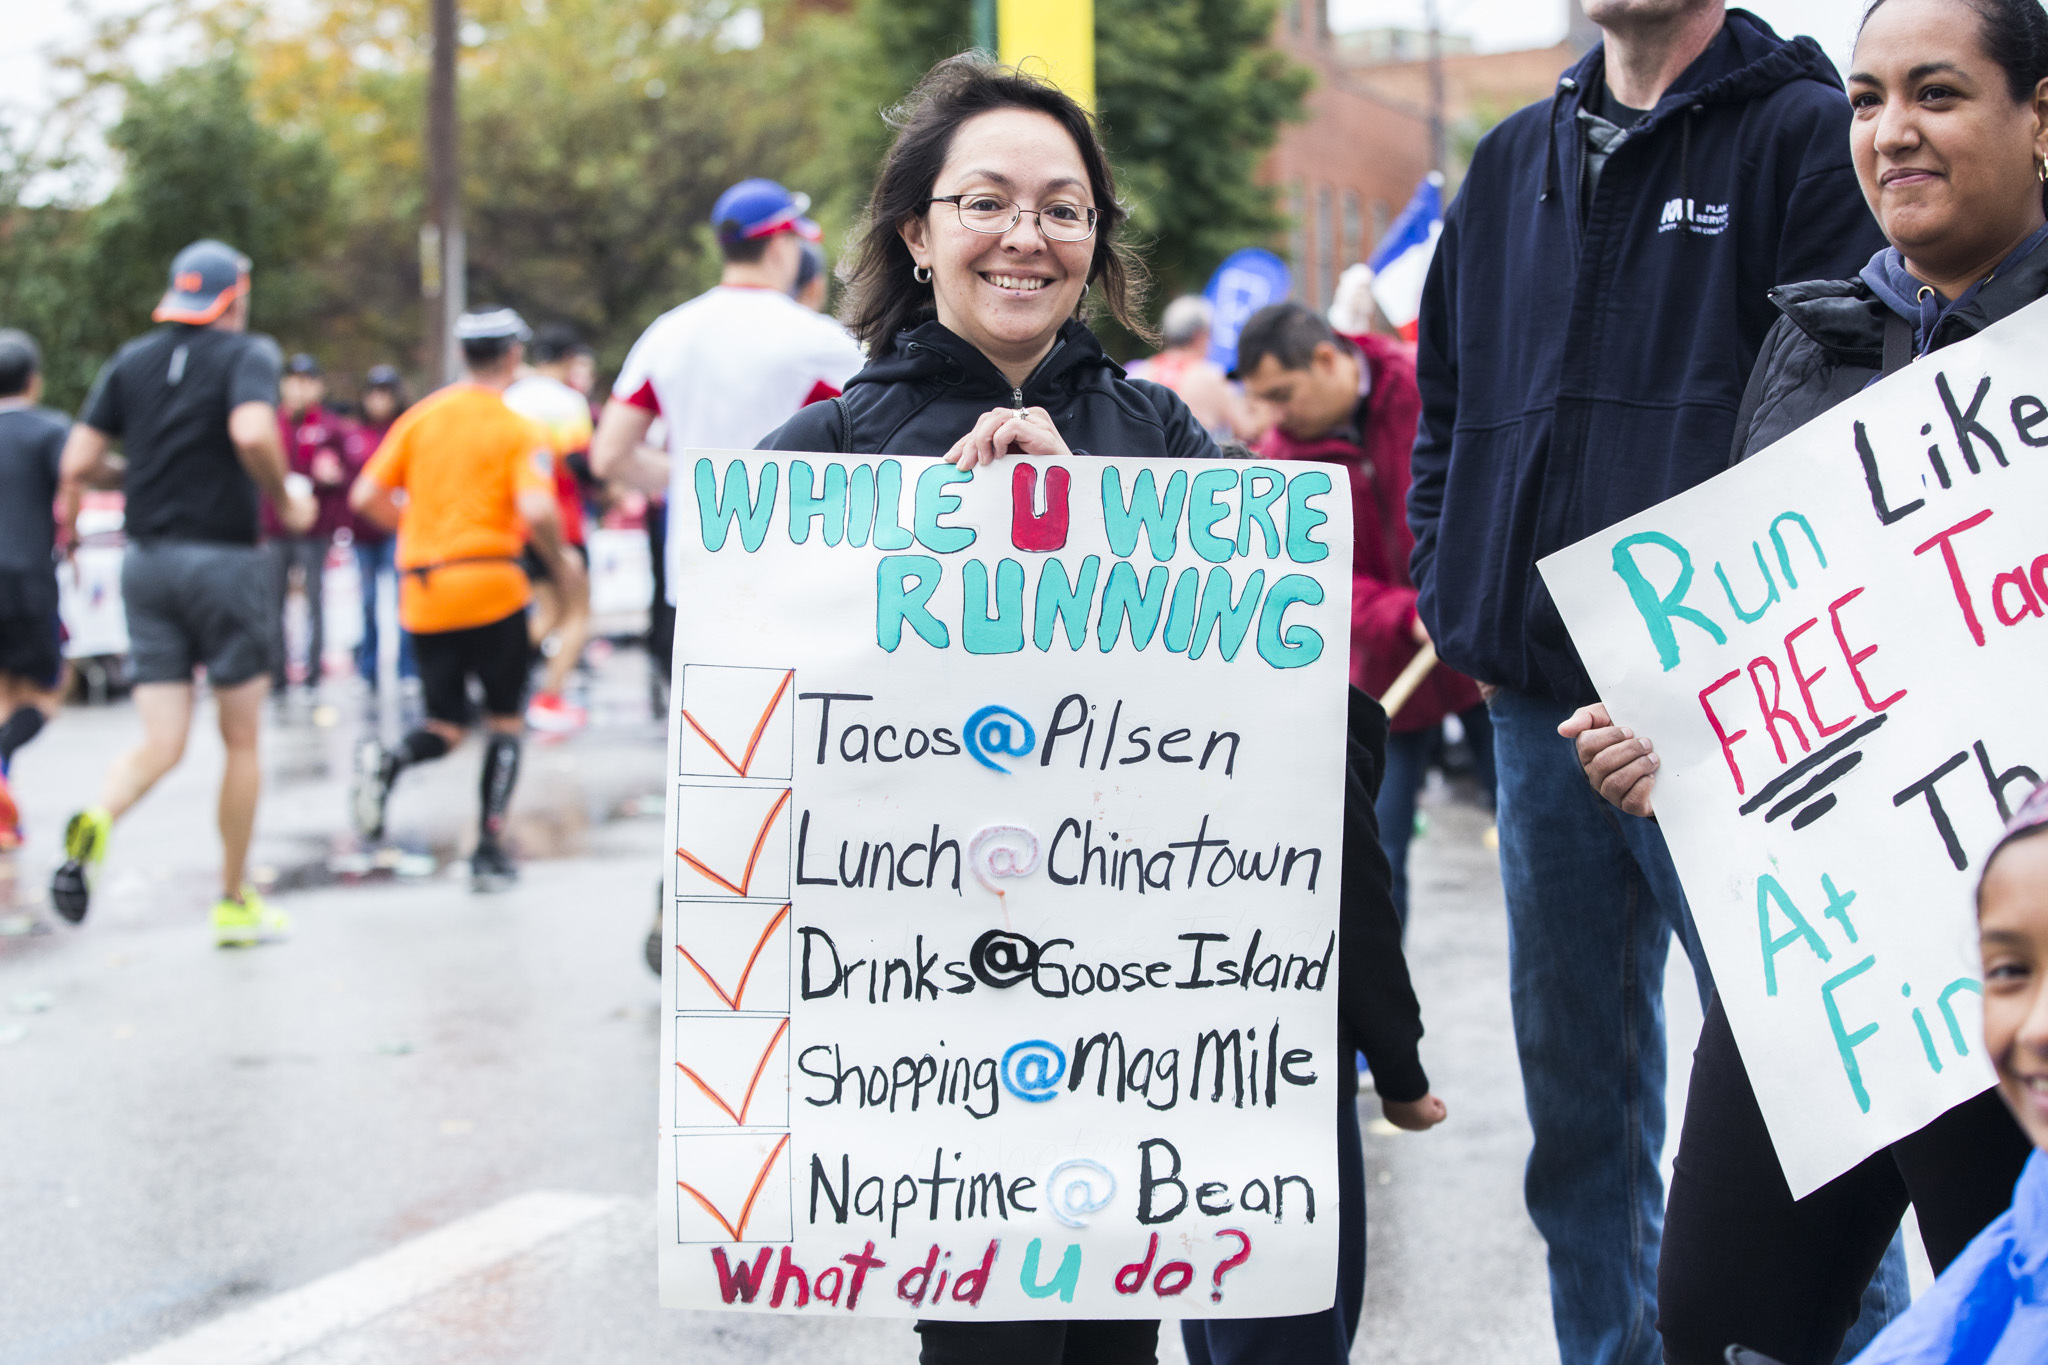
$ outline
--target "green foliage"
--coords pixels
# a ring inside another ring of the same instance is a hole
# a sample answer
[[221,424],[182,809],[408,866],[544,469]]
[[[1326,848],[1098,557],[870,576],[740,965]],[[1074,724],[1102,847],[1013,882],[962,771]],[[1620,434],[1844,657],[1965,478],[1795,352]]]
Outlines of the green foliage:
[[[705,223],[717,193],[744,175],[769,175],[810,193],[835,255],[855,219],[890,134],[882,116],[934,62],[968,47],[973,24],[968,0],[767,0],[754,9],[740,0],[465,0],[460,76],[469,298],[514,304],[534,322],[572,322],[613,366],[649,320],[711,284],[720,266]],[[35,331],[49,356],[52,401],[74,405],[107,353],[146,326],[172,254],[197,236],[220,236],[254,259],[253,323],[294,349],[314,349],[342,380],[382,361],[417,372],[427,0],[318,0],[288,8],[250,0],[170,0],[205,60],[145,81],[126,62],[135,27],[111,23],[92,53],[70,60],[89,88],[119,94],[123,113],[106,139],[122,159],[115,188],[100,204],[29,206],[23,188],[53,165],[0,125],[0,323]],[[1268,239],[1279,226],[1269,192],[1252,179],[1282,120],[1297,116],[1308,76],[1266,45],[1275,0],[1098,0],[1098,91],[1103,129],[1163,293],[1197,286],[1229,249]]]

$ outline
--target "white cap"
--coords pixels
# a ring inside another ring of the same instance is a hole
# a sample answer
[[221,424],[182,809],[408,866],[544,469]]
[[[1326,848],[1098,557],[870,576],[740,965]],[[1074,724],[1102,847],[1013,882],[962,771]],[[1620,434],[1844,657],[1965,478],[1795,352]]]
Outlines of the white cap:
[[458,319],[454,328],[455,338],[459,341],[503,340],[523,342],[531,337],[531,329],[514,309],[506,307],[488,310],[464,312]]

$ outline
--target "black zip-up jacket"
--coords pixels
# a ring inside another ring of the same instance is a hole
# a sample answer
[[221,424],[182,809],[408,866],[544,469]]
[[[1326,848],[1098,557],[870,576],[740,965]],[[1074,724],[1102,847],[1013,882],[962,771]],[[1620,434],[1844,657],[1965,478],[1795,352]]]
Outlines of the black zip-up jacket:
[[[1809,281],[1772,290],[1770,296],[1783,315],[1768,335],[1744,404],[1749,419],[1735,435],[1729,464],[1745,459],[1863,390],[1882,369],[1886,322],[1891,311],[1861,279]],[[1990,280],[1971,299],[1942,318],[1932,336],[1930,351],[1967,338],[2048,295],[2048,245],[2043,245],[2009,271]]]
[[[1176,394],[1158,384],[1127,378],[1084,324],[1072,320],[1020,392],[978,350],[934,321],[897,335],[889,351],[850,379],[842,399],[809,405],[764,439],[758,448],[777,451],[941,456],[993,406],[1044,406],[1075,454],[1137,458],[1211,458],[1216,446]],[[1396,1102],[1423,1098],[1430,1088],[1417,1051],[1423,1030],[1402,947],[1401,925],[1391,898],[1389,865],[1380,844],[1373,804],[1383,773],[1388,720],[1378,704],[1354,687],[1349,702],[1339,942],[1338,1041],[1328,1064],[1337,1069],[1340,1096],[1349,1099],[1358,1090],[1352,1050],[1363,1050],[1372,1064],[1377,1093]]]
[[1587,160],[1577,112],[1603,79],[1604,50],[1598,46],[1560,80],[1553,100],[1515,113],[1480,142],[1435,254],[1423,298],[1417,373],[1422,402],[1409,505],[1419,612],[1446,663],[1474,678],[1577,706],[1596,696],[1535,566],[1538,559],[1703,482],[1724,467],[1743,388],[1775,315],[1766,294],[1774,284],[1853,275],[1883,243],[1855,180],[1847,143],[1850,111],[1834,69],[1811,39],[1781,40],[1757,18],[1731,9],[1722,33],[1614,149],[1582,212],[1579,191]]

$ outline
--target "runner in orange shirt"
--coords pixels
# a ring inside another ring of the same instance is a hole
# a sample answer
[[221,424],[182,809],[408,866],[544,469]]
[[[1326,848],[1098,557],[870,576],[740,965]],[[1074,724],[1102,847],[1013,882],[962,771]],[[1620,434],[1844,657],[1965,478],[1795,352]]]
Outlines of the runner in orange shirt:
[[352,806],[357,829],[367,840],[382,838],[385,808],[393,782],[406,766],[443,757],[473,723],[466,682],[473,677],[484,692],[487,745],[482,771],[480,833],[471,864],[473,890],[503,890],[517,875],[502,840],[506,810],[518,772],[529,649],[525,616],[532,589],[519,561],[523,546],[533,545],[559,584],[581,584],[582,569],[563,554],[553,480],[553,453],[545,433],[506,406],[502,394],[518,374],[529,329],[511,308],[464,313],[456,327],[471,377],[423,399],[395,422],[351,489],[352,508],[396,529],[401,623],[413,637],[428,719],[390,752],[372,738],[359,746]]

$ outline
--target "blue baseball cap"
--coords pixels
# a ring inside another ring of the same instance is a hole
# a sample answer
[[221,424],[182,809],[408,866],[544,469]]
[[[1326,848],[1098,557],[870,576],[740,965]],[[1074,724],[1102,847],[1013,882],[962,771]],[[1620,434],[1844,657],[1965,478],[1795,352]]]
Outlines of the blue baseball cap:
[[204,238],[187,246],[176,255],[170,269],[169,287],[153,313],[153,320],[205,325],[217,320],[247,288],[250,260],[226,243]]
[[719,197],[710,216],[721,244],[728,245],[770,236],[783,231],[793,232],[805,240],[819,241],[823,232],[816,223],[803,216],[811,203],[807,195],[792,192],[773,180],[754,178],[734,184]]

